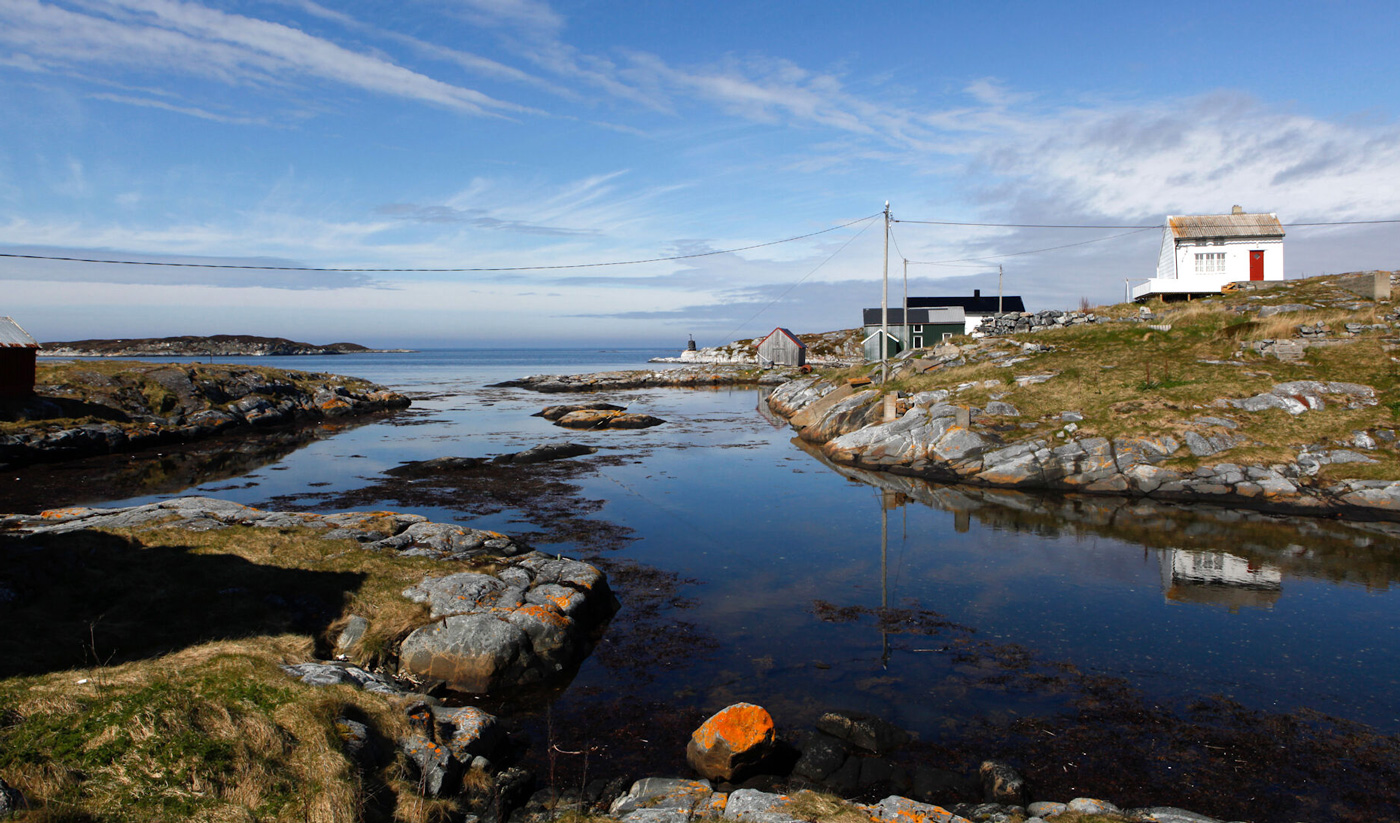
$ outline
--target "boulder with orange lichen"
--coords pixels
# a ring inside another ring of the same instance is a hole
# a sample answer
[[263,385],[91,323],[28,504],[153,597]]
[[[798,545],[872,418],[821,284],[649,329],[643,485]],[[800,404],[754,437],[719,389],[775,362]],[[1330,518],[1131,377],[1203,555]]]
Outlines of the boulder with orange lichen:
[[480,695],[517,687],[542,684],[554,679],[584,656],[591,631],[615,609],[615,601],[602,573],[591,565],[568,559],[533,553],[505,560],[491,573],[469,572],[427,578],[403,592],[406,597],[428,605],[433,622],[417,629],[404,640],[399,649],[400,673],[406,676],[445,681],[450,689]]
[[731,781],[743,778],[768,757],[774,750],[775,728],[771,715],[762,707],[747,703],[738,703],[725,708],[708,719],[693,733],[687,748],[687,762],[705,778]]

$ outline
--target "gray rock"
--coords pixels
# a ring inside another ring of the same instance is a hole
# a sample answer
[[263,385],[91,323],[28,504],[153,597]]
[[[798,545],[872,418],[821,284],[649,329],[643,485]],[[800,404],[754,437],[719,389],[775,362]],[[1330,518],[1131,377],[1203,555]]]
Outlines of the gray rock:
[[352,615],[348,620],[345,627],[338,636],[335,645],[335,653],[339,655],[347,655],[359,644],[369,626],[369,621],[364,617],[357,615]]
[[1118,814],[1122,811],[1118,806],[1106,801],[1090,798],[1075,798],[1067,804],[1069,811],[1085,814]]
[[840,741],[828,735],[815,731],[807,737],[800,747],[800,755],[792,770],[793,774],[815,782],[820,782],[841,767],[847,759],[847,751]]
[[1316,307],[1303,304],[1281,304],[1283,305],[1264,306],[1259,308],[1258,317],[1263,319],[1285,313],[1289,313],[1312,310]]
[[1035,817],[1048,818],[1063,812],[1068,808],[1067,804],[1055,802],[1043,801],[1030,803],[1027,807],[1027,813]]
[[1183,436],[1184,443],[1194,456],[1201,457],[1207,457],[1247,443],[1247,439],[1240,435],[1228,433],[1216,434],[1203,434],[1189,429]]
[[509,587],[497,577],[478,573],[464,572],[437,578],[427,578],[402,592],[404,596],[415,602],[429,604],[432,618],[439,619],[450,615],[473,613],[485,610],[495,606],[501,594]]
[[781,795],[754,789],[743,788],[730,792],[723,814],[723,818],[745,821],[749,823],[800,823],[800,819],[784,811],[789,799]]
[[1171,807],[1150,807],[1129,810],[1128,814],[1143,823],[1224,823],[1221,820],[1179,808]]
[[713,807],[715,794],[709,781],[653,777],[636,781],[626,794],[620,796],[610,805],[609,813],[613,815],[626,815],[641,809],[698,810]]
[[460,780],[462,767],[446,747],[420,735],[415,735],[400,741],[399,747],[417,767],[418,773],[417,785],[419,793],[428,797],[441,797],[456,793]]
[[1193,419],[1191,422],[1197,425],[1204,426],[1211,426],[1234,430],[1238,428],[1238,423],[1232,420],[1225,418],[1213,416],[1201,416]]
[[821,716],[816,723],[818,730],[857,747],[876,754],[887,753],[909,742],[909,736],[907,732],[873,715],[859,712],[828,712]]
[[2,779],[0,779],[0,818],[8,818],[27,806],[21,793]]
[[495,717],[476,707],[433,707],[431,711],[435,721],[445,729],[448,749],[452,756],[465,766],[469,766],[478,758],[491,758],[496,755],[500,746],[506,737]]
[[985,413],[991,415],[1016,417],[1021,414],[1012,404],[995,400],[988,403],[984,409]]
[[446,681],[458,690],[477,694],[488,693],[507,685],[520,685],[541,680],[543,673],[533,651],[530,638],[523,629],[491,613],[454,615],[413,631],[400,647],[400,670],[404,673]]
[[347,756],[363,770],[373,769],[378,763],[380,755],[369,727],[358,721],[339,716],[334,723],[337,733],[342,741],[343,748]]

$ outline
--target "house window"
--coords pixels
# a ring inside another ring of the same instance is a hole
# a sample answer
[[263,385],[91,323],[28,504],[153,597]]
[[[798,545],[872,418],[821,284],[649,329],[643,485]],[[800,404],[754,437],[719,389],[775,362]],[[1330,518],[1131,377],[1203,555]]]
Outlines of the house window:
[[921,324],[916,324],[912,326],[912,332],[916,334],[922,333],[923,329]]
[[950,339],[954,334],[946,332],[942,334],[942,340],[946,340]]
[[913,341],[912,348],[923,348],[923,339],[922,335],[917,335],[913,337]]
[[1225,252],[1212,252],[1210,253],[1196,253],[1195,258],[1195,274],[1223,274],[1225,270]]

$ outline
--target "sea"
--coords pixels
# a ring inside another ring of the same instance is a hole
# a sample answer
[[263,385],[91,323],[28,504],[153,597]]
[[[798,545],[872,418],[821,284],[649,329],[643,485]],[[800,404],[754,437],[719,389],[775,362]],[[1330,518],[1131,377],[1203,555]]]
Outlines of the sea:
[[[740,700],[767,706],[782,728],[803,728],[831,708],[872,712],[932,743],[954,743],[971,728],[1007,728],[1042,717],[1047,735],[1104,685],[1142,707],[1186,713],[1210,700],[1267,718],[1326,715],[1380,735],[1400,734],[1400,566],[1395,529],[1379,524],[1285,517],[1238,510],[950,487],[832,467],[766,410],[761,388],[657,389],[548,396],[492,384],[522,376],[647,368],[660,350],[464,349],[315,357],[248,358],[250,364],[361,376],[410,395],[413,408],[391,417],[330,427],[308,441],[283,445],[209,475],[150,469],[144,484],[74,485],[54,503],[120,507],[183,495],[207,495],[262,507],[331,510],[393,509],[525,536],[543,551],[596,559],[612,574],[622,610],[568,683],[503,707],[537,718],[537,735],[569,720],[587,729],[561,749],[594,751],[597,762],[679,736],[697,718]],[[406,462],[446,456],[489,456],[567,439],[600,448],[580,465],[484,503],[466,493],[415,494],[385,482],[385,472]],[[534,416],[544,405],[607,401],[664,419],[665,425],[638,431],[573,432]]]

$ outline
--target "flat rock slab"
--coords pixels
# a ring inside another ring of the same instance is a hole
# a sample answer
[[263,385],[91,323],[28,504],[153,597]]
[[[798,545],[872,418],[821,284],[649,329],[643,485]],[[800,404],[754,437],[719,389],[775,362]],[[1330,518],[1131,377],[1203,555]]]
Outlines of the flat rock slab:
[[532,416],[542,417],[547,420],[556,421],[568,414],[578,411],[625,411],[625,407],[615,405],[607,403],[593,403],[589,404],[577,404],[555,405],[546,407]]
[[568,413],[554,421],[555,425],[571,428],[589,430],[614,429],[642,429],[664,424],[664,420],[648,415],[609,410],[580,410]]

